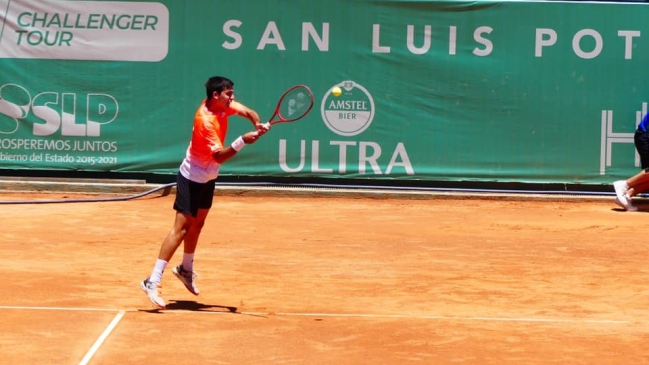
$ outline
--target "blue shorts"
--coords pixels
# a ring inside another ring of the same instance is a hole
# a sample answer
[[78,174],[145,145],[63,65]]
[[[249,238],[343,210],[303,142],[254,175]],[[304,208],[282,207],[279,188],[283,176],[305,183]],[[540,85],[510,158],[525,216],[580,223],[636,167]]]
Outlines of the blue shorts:
[[640,157],[641,165],[641,169],[649,169],[649,132],[644,131],[637,129],[634,135],[634,143],[637,151]]
[[196,217],[199,209],[210,209],[212,205],[215,188],[215,180],[212,180],[205,183],[200,183],[194,182],[186,178],[179,172],[177,175],[176,196],[173,207],[176,211]]

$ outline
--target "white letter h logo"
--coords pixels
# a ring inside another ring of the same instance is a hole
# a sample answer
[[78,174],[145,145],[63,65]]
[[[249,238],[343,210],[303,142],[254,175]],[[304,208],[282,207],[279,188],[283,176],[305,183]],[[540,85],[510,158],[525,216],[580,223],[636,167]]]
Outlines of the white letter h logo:
[[[601,117],[601,143],[600,166],[600,175],[605,175],[606,166],[611,166],[612,160],[612,147],[613,143],[634,143],[634,133],[619,133],[613,132],[613,110],[602,110]],[[636,126],[639,124],[643,117],[647,112],[647,102],[642,103],[642,111],[636,111]],[[640,166],[640,159],[636,150],[634,165],[636,166]]]

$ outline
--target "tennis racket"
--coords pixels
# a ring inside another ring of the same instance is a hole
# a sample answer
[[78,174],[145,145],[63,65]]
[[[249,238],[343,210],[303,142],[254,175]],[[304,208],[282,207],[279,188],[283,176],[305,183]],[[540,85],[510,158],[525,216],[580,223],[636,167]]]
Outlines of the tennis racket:
[[279,100],[273,115],[265,125],[269,127],[278,123],[294,122],[306,116],[311,110],[314,104],[314,96],[310,88],[305,85],[296,85],[285,91]]

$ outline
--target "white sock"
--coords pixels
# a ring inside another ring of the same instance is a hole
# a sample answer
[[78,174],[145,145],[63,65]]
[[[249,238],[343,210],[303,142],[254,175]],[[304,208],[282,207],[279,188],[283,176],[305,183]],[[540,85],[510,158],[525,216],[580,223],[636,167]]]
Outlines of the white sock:
[[184,270],[191,272],[193,271],[193,269],[194,253],[184,253],[183,256],[182,266]]
[[161,283],[162,276],[165,269],[168,263],[169,262],[159,259],[157,259],[153,270],[150,276],[149,281],[156,283]]

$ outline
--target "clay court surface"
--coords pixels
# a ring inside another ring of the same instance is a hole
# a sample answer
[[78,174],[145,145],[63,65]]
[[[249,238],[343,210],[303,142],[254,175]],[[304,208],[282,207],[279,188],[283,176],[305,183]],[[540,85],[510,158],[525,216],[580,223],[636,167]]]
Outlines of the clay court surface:
[[[161,241],[171,226],[173,196],[152,195],[120,202],[2,205],[0,312],[0,365],[149,364],[298,364],[321,365],[360,364],[394,365],[411,364],[649,364],[649,244],[646,239],[649,205],[634,213],[621,212],[609,200],[542,201],[498,198],[484,199],[436,198],[422,199],[285,196],[218,196],[200,241],[195,261],[201,295],[192,296],[170,272],[182,257],[179,250],[164,275],[162,292],[169,309],[155,312],[138,285],[151,272]],[[4,193],[0,200],[78,198],[70,195]]]

